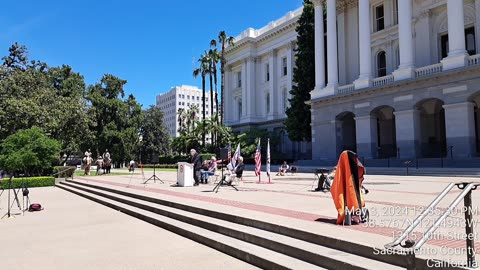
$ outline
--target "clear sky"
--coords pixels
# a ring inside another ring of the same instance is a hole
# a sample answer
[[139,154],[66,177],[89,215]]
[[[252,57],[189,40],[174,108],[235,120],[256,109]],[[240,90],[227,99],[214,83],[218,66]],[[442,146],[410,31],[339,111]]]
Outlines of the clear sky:
[[294,10],[302,5],[303,0],[244,0],[240,1],[208,0],[199,1],[189,0],[74,0],[70,1],[60,0],[27,0],[23,1],[2,1],[0,17],[0,53],[2,57],[8,54],[8,47],[15,41],[27,46],[30,58],[43,61],[52,66],[67,64],[84,76],[87,84],[94,84],[107,72],[128,81],[126,88],[127,95],[132,92],[144,107],[155,104],[155,95],[168,91],[171,87],[183,84],[201,86],[201,79],[193,79],[192,72],[201,53],[209,49],[209,40],[217,37],[220,30],[225,30],[228,35],[236,36],[249,27],[258,29]]

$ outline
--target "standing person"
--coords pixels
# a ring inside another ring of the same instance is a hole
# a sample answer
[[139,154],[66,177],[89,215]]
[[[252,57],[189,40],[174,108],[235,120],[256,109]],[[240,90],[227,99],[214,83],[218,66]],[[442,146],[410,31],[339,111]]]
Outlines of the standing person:
[[194,186],[198,186],[200,181],[200,171],[202,167],[202,158],[198,152],[194,149],[191,149],[190,152],[191,157],[189,159],[189,163],[192,163],[194,167],[193,174],[194,182],[195,180]]
[[129,163],[129,172],[132,171],[133,173],[135,165],[135,161],[132,159]]
[[104,162],[102,156],[98,156],[96,163],[97,165],[97,169],[96,171],[97,175],[100,175],[102,171],[101,169],[103,168],[103,164]]

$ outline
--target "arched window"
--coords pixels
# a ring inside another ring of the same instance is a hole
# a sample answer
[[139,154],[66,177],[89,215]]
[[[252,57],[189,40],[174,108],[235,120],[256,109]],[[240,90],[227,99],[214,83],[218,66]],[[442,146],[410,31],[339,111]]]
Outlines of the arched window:
[[386,76],[386,53],[383,51],[382,51],[377,54],[377,77],[381,77]]
[[266,95],[266,111],[268,115],[270,112],[270,95],[268,92]]
[[396,68],[398,68],[400,64],[400,58],[399,47],[397,47],[395,51],[395,55],[396,59],[395,58],[396,64]]

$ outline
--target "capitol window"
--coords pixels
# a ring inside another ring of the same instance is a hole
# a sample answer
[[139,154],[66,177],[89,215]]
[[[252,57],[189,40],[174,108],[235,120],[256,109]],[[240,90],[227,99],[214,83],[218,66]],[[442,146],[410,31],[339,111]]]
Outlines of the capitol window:
[[266,81],[268,82],[270,79],[270,75],[269,68],[270,68],[269,64],[266,64],[265,70],[266,72]]
[[287,58],[285,57],[283,58],[282,59],[282,64],[283,76],[286,76],[287,74]]
[[376,31],[379,31],[384,29],[384,8],[383,3],[382,5],[376,6],[375,9],[375,21]]
[[386,76],[386,54],[384,51],[380,51],[377,55],[377,77],[381,77]]
[[237,71],[237,87],[241,87],[242,86],[241,82],[242,83],[241,81],[241,77],[242,75],[240,70],[238,73]]

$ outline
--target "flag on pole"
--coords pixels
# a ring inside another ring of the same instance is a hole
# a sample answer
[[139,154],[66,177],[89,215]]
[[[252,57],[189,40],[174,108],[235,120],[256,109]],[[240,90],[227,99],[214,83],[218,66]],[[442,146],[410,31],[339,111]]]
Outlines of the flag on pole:
[[254,159],[255,161],[255,175],[258,176],[259,176],[259,180],[260,182],[261,166],[261,150],[260,139],[259,139],[256,150]]
[[239,143],[233,156],[230,161],[230,166],[228,167],[235,168],[237,159],[239,158],[241,153],[240,152],[240,143]]
[[268,138],[267,146],[267,150],[266,167],[266,173],[269,178],[269,183],[270,181],[270,147],[269,140]]

